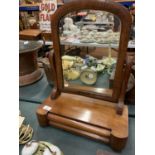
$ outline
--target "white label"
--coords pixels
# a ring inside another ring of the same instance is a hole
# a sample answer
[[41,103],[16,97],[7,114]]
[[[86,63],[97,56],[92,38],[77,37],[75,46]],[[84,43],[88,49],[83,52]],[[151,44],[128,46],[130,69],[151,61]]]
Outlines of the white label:
[[52,108],[49,106],[46,105],[42,108],[45,110],[50,111]]
[[67,83],[65,83],[64,86],[67,87],[70,85]]
[[91,79],[93,79],[94,75],[90,73],[89,75],[88,73],[88,78]]
[[24,41],[24,45],[28,44],[30,42],[28,41]]

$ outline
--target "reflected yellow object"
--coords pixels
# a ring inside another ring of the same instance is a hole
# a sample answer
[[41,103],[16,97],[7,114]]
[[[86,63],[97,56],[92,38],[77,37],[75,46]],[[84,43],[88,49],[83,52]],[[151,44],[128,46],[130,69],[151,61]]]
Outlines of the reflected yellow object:
[[64,70],[68,69],[72,67],[74,63],[73,61],[63,60],[62,63],[63,70]]
[[84,61],[81,57],[75,56],[64,55],[63,57],[62,55],[62,64],[63,70],[70,69],[72,66],[73,68],[73,65],[77,67],[83,66],[84,65]]
[[79,78],[80,74],[80,72],[74,69],[69,69],[71,70],[65,70],[64,69],[63,74],[66,80],[77,80],[75,79]]

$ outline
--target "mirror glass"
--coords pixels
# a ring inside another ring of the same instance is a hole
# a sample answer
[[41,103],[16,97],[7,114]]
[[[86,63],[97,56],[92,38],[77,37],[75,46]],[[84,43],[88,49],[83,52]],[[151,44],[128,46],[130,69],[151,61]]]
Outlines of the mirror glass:
[[59,24],[60,25],[59,30],[61,46],[61,52],[63,75],[64,83],[64,87],[69,87],[80,90],[87,90],[96,92],[101,93],[103,89],[113,89],[113,82],[115,74],[115,69],[117,61],[118,50],[120,38],[121,23],[118,17],[113,15],[113,14],[108,12],[96,10],[81,10],[81,11],[69,13],[63,18],[61,20]]

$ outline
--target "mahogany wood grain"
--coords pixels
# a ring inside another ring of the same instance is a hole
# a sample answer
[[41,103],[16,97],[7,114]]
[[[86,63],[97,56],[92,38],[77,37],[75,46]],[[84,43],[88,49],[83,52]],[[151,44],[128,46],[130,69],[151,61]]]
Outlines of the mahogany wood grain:
[[68,126],[58,123],[56,123],[52,121],[50,121],[49,124],[56,127],[63,129],[70,132],[75,133],[79,135],[94,139],[101,141],[102,141],[106,144],[109,144],[109,139],[105,137],[102,137],[98,135],[93,134],[89,132],[81,130],[79,130],[75,128]]
[[91,125],[76,121],[77,120],[73,120],[63,117],[61,117],[61,116],[50,113],[49,113],[47,118],[50,120],[54,121],[55,122],[59,122],[61,124],[75,128],[81,130],[85,131],[98,135],[105,137],[110,137],[110,130],[109,130],[102,128],[101,128]]
[[[118,115],[116,112],[116,104],[110,102],[83,96],[64,93],[62,93],[59,97],[52,101],[50,97],[46,99],[43,103],[43,104],[38,107],[37,114],[40,125],[48,124],[48,123],[53,125],[70,131],[71,130],[81,135],[81,132],[85,132],[102,137],[107,139],[108,138],[111,145],[111,138],[115,139],[112,141],[120,141],[120,143],[123,143],[121,148],[118,149],[123,149],[123,148],[128,136],[128,110],[126,106],[123,107],[123,111],[122,115]],[[46,105],[52,108],[48,113],[44,114],[41,109]],[[42,122],[41,117],[46,118],[44,123]],[[55,125],[54,123],[59,123]],[[96,136],[93,137],[96,139]],[[116,147],[114,146],[112,145],[112,147]],[[91,138],[93,138],[92,135]],[[87,136],[89,135],[84,135]]]
[[[112,101],[111,97],[112,97],[113,90],[112,89],[98,88],[93,87],[89,86],[85,86],[74,84],[70,84],[65,82],[65,86],[67,86],[60,91],[69,93],[73,94],[76,94],[88,96],[87,95],[89,92],[89,96],[92,97],[97,96],[98,99],[103,99],[108,101]],[[74,89],[75,88],[77,89]]]
[[123,110],[124,102],[127,88],[128,84],[128,82],[130,75],[133,63],[133,60],[128,57],[127,57],[125,65],[123,79],[123,83],[121,91],[121,93],[117,107],[117,112],[118,114],[122,114]]
[[60,94],[60,91],[58,89],[58,84],[56,71],[55,67],[56,68],[55,64],[56,65],[54,54],[54,52],[52,49],[49,54],[49,60],[51,68],[51,70],[53,74],[53,78],[54,86],[51,94],[51,98],[53,99],[57,98]]
[[47,117],[48,111],[44,110],[42,107],[42,105],[40,109],[39,107],[37,110],[37,117],[40,125],[44,127],[44,126],[48,126],[49,122],[48,124],[48,120]]

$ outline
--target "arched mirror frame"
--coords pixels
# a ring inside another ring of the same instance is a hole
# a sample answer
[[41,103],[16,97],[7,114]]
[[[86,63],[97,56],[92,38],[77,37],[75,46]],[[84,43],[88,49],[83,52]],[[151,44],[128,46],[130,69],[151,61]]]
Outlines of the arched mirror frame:
[[[117,3],[109,1],[89,0],[90,1],[84,0],[77,0],[79,1],[70,2],[60,7],[51,17],[52,36],[54,51],[54,59],[55,63],[52,64],[55,66],[55,85],[53,90],[53,94],[52,98],[56,98],[61,92],[63,92],[82,95],[99,99],[101,99],[113,102],[118,102],[118,100],[120,96],[121,90],[123,83],[123,73],[126,56],[127,47],[128,45],[128,41],[131,24],[131,17],[129,11],[124,7]],[[87,91],[74,88],[66,87],[64,87],[63,73],[62,69],[61,50],[60,40],[59,33],[59,23],[62,18],[66,15],[71,12],[83,10],[88,10],[86,9],[95,10],[106,11],[111,13],[115,15],[120,18],[121,24],[121,30],[119,46],[118,51],[118,56],[115,75],[113,85],[113,89],[103,89],[102,93],[87,90]]]

